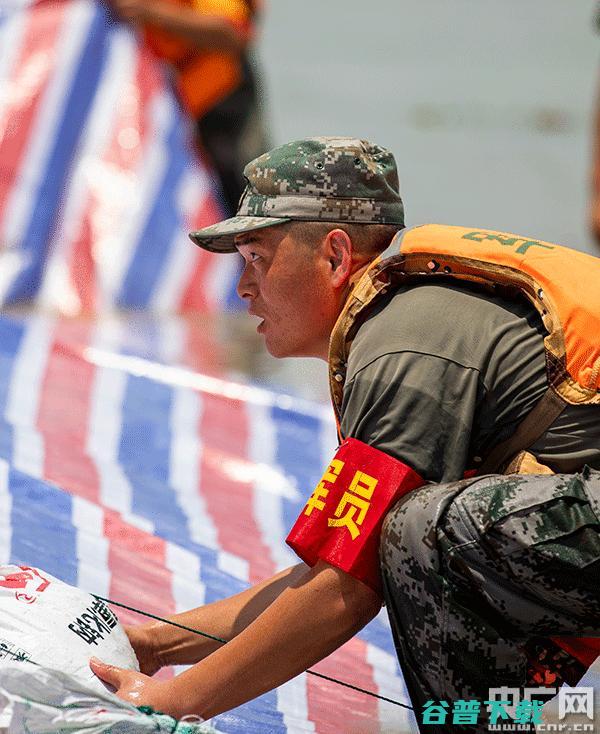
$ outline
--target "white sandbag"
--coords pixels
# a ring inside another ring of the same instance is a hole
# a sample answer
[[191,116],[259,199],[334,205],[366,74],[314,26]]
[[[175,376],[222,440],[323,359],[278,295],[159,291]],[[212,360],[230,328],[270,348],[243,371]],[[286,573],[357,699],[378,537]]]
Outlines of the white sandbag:
[[[59,580],[37,568],[8,565],[0,567],[0,661],[31,660],[41,666],[59,670],[70,675],[99,693],[103,693],[107,687],[89,669],[89,660],[93,655],[105,662],[124,668],[139,670],[137,658],[122,627],[113,612],[103,603],[86,593]],[[4,724],[0,714],[0,727]]]
[[208,724],[177,722],[169,716],[152,713],[146,714],[107,691],[100,692],[70,674],[24,662],[0,661],[0,701],[4,700],[7,712],[5,727],[8,734],[22,734],[27,731],[42,734],[124,734],[205,734],[216,732]]

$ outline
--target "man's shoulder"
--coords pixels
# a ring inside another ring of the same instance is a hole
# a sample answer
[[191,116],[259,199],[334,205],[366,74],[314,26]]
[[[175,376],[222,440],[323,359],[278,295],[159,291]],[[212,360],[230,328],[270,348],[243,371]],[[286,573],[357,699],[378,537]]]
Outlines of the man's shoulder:
[[532,305],[522,300],[511,300],[470,284],[450,281],[432,283],[426,280],[417,284],[402,287],[381,298],[367,314],[357,331],[350,353],[348,379],[373,360],[390,353],[409,352],[447,359],[468,368],[480,370],[485,368],[491,346],[504,333],[513,333],[515,340],[533,331],[541,332],[541,323]]

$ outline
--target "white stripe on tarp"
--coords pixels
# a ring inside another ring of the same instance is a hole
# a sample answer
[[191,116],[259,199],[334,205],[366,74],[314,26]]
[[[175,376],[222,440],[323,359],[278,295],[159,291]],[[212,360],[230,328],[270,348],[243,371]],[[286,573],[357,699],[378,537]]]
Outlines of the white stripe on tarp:
[[[367,662],[372,666],[373,676],[377,686],[377,692],[381,695],[406,704],[412,706],[404,681],[398,676],[396,659],[393,655],[376,646],[367,643]],[[419,730],[413,712],[409,710],[387,702],[378,700],[379,716],[382,731],[392,731],[396,734],[418,734]]]
[[[122,428],[122,409],[128,378],[127,374],[117,369],[97,367],[90,395],[90,411],[88,419],[88,434],[86,451],[94,461],[99,475],[99,495],[101,504],[124,515],[131,515],[133,493],[131,485],[119,461],[119,452]],[[118,319],[108,317],[101,320],[96,327],[92,343],[99,348],[117,349],[121,341],[123,328]]]
[[12,530],[11,518],[12,510],[12,497],[9,490],[9,475],[10,471],[9,464],[4,460],[0,458],[0,565],[5,565],[9,563],[11,554]]
[[132,503],[132,487],[119,461],[119,454],[122,426],[122,407],[128,380],[127,374],[114,370],[103,368],[97,368],[91,392],[90,410],[86,451],[94,461],[99,474],[100,486],[99,490],[101,503],[123,515],[131,513]]
[[38,301],[43,307],[60,309],[65,314],[78,314],[81,305],[71,280],[71,254],[74,241],[79,235],[82,222],[92,194],[95,201],[101,199],[104,205],[103,212],[98,212],[93,223],[95,232],[110,227],[114,227],[114,212],[123,209],[124,202],[132,196],[135,183],[130,176],[116,173],[113,165],[102,161],[102,156],[114,137],[115,118],[118,113],[122,97],[128,93],[136,67],[136,42],[130,30],[120,24],[110,35],[107,58],[82,135],[73,174],[69,179],[57,226],[48,249],[48,257],[43,283]]
[[187,340],[186,333],[189,327],[184,318],[172,314],[162,316],[158,322],[158,332],[157,345],[160,361],[167,364],[176,365],[182,363]]
[[278,570],[297,564],[298,559],[285,543],[286,531],[283,516],[282,498],[299,499],[298,491],[288,478],[274,469],[277,440],[275,425],[271,417],[271,409],[262,406],[246,403],[246,408],[248,419],[249,436],[248,459],[257,467],[252,489],[253,497],[253,512],[255,521],[260,530],[262,542],[269,548],[272,561]]
[[104,535],[104,512],[101,507],[73,494],[72,499],[72,521],[77,530],[76,539],[76,550],[78,562],[77,586],[87,592],[105,597],[109,597],[111,575],[108,564],[109,556],[109,542]]
[[[62,22],[61,30],[56,44],[57,52],[55,67],[42,98],[37,116],[32,126],[30,137],[22,163],[16,177],[18,183],[12,190],[7,202],[5,218],[0,231],[0,239],[6,247],[18,247],[26,230],[31,213],[31,208],[37,200],[39,186],[46,176],[48,160],[56,138],[57,128],[63,117],[64,109],[68,96],[68,92],[78,68],[78,62],[96,11],[94,4],[84,0],[74,0],[69,5]],[[4,291],[0,296],[0,302],[5,298]]]
[[329,465],[337,450],[338,444],[338,439],[335,421],[333,413],[333,409],[330,409],[327,416],[322,417],[319,433],[319,440],[321,460],[323,471]]
[[209,306],[216,310],[224,306],[232,284],[237,281],[237,276],[239,271],[240,255],[232,253],[230,254],[217,256],[213,257],[210,270],[205,281],[205,292],[207,301]]
[[119,354],[94,347],[89,347],[84,350],[84,359],[99,366],[116,368],[137,376],[142,376],[162,384],[189,388],[210,394],[260,405],[275,407],[285,411],[297,412],[301,414],[327,420],[331,420],[331,410],[328,406],[302,399],[294,396],[277,393],[259,387],[237,383],[219,378],[197,373],[181,367],[167,366],[142,358]]
[[30,17],[26,12],[18,11],[13,11],[11,16],[0,27],[0,141],[4,134],[7,122],[6,111],[9,104],[12,88],[8,81],[11,77],[21,50],[25,33]]
[[277,690],[277,708],[281,713],[287,730],[287,734],[304,734],[307,732],[316,732],[315,723],[309,719],[307,689],[307,675],[303,674],[294,678],[281,686]]
[[217,559],[217,568],[221,571],[249,584],[249,562],[226,551],[221,550],[218,554]]
[[201,415],[201,400],[194,391],[180,387],[174,389],[171,405],[170,425],[171,435],[169,470],[169,482],[176,494],[178,504],[187,519],[189,537],[196,543],[214,549],[219,549],[217,530],[207,510],[205,501],[200,491],[200,475],[202,444],[198,434]]
[[[195,247],[188,237],[187,225],[202,200],[211,194],[206,176],[199,166],[191,166],[189,170],[185,172],[177,188],[176,199],[178,209],[181,213],[182,229],[174,235],[172,243],[165,243],[169,250],[169,255],[163,266],[149,305],[151,309],[160,312],[168,312],[177,311],[182,297],[182,293],[187,286],[189,280],[190,272],[194,267],[194,259],[197,255]],[[207,285],[211,282],[208,278]]]
[[205,600],[205,586],[200,579],[200,559],[188,550],[167,541],[165,564],[172,574],[172,592],[177,612],[187,611],[203,605]]
[[37,422],[41,392],[53,339],[55,320],[42,316],[34,316],[29,319],[14,362],[8,394],[5,416],[7,421],[13,425],[13,451],[12,464],[18,469],[38,478],[43,476],[45,450],[43,435],[37,430]]
[[159,91],[148,105],[148,114],[151,124],[148,132],[149,148],[142,157],[140,169],[131,173],[135,181],[135,194],[132,198],[129,209],[123,219],[121,228],[110,236],[99,242],[96,249],[99,271],[99,309],[109,309],[115,306],[116,299],[138,246],[144,247],[140,239],[159,193],[168,164],[167,136],[176,119],[175,102],[166,91]]
[[5,250],[0,252],[0,306],[2,304],[10,287],[21,271],[25,262],[22,254],[18,251],[9,251]]
[[[204,604],[206,587],[200,580],[200,559],[188,550],[167,541],[165,552],[165,565],[171,572],[171,586],[172,596],[175,604],[176,612],[181,612],[191,610]],[[178,665],[172,667],[176,676],[189,669],[192,665]]]

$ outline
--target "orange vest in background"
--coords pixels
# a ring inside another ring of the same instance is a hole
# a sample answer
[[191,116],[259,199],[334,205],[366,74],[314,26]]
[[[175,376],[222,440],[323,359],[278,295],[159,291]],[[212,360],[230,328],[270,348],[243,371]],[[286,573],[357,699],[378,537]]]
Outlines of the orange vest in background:
[[[153,26],[147,25],[144,29],[144,35],[147,45],[159,56],[171,64],[175,71],[177,91],[182,105],[196,119],[200,118],[210,109],[234,90],[241,81],[241,62],[238,56],[218,50],[200,51],[189,41]],[[164,0],[173,4],[193,8],[200,14],[218,16],[230,22],[245,38],[250,35],[252,12],[248,3],[243,0]]]

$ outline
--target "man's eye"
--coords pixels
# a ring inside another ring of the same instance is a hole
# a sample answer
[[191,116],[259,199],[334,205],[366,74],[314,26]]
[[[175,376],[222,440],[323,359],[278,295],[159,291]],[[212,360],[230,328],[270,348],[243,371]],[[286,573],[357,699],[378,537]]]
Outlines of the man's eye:
[[254,262],[260,259],[260,255],[258,253],[254,252],[249,252],[249,256],[248,258],[249,262]]

